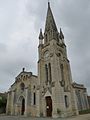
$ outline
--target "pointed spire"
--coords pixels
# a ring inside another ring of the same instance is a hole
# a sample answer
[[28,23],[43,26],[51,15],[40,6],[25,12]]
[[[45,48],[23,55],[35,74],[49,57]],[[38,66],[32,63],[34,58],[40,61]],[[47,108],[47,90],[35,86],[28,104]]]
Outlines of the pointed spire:
[[48,0],[48,7],[46,20],[45,31],[46,32],[48,30],[52,29],[56,31],[57,31],[57,29],[53,15],[51,10],[50,3]]

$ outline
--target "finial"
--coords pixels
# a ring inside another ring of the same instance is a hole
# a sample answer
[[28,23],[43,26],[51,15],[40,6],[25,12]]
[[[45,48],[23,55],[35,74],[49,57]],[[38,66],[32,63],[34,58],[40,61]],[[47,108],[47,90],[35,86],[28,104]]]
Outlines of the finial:
[[62,31],[60,27],[60,38],[63,39],[64,39],[64,36]]
[[40,30],[39,39],[43,39],[42,29],[40,27]]
[[40,33],[42,33],[42,28],[40,28]]
[[25,69],[25,68],[23,68],[22,70],[24,73]]
[[48,0],[48,6],[50,6],[50,0]]
[[60,33],[62,31],[60,27]]

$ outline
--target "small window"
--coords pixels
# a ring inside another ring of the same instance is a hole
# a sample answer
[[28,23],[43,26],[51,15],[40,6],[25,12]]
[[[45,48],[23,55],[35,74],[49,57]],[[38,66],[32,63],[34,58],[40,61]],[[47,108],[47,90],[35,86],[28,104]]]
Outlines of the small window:
[[34,91],[33,98],[33,105],[36,105],[36,93]]
[[46,76],[46,84],[48,81],[48,66],[49,65],[45,64],[45,68]]
[[63,64],[60,65],[61,72],[62,80],[64,80],[64,75]]
[[35,89],[35,85],[34,84],[33,89]]
[[51,84],[52,79],[51,68],[51,63],[48,64],[49,68],[49,72],[50,82]]
[[69,106],[68,96],[66,94],[65,97],[65,105],[67,109]]
[[26,75],[26,80],[28,77],[28,75]]

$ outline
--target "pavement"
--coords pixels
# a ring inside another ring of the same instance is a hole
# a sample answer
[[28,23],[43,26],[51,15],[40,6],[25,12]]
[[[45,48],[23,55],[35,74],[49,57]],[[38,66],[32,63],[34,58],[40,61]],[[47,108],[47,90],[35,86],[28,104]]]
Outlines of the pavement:
[[90,114],[85,114],[87,115],[81,115],[68,118],[56,118],[58,119],[50,118],[35,118],[31,117],[17,116],[10,116],[0,115],[0,120],[90,120]]

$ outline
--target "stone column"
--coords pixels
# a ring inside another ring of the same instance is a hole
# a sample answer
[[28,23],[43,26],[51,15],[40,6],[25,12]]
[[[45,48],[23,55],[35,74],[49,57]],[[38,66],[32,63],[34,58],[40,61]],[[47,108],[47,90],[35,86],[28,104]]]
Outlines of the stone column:
[[57,118],[57,108],[56,97],[54,93],[55,91],[55,87],[53,87],[52,90],[52,105],[53,109],[52,112],[52,116],[53,118]]
[[8,91],[7,101],[6,112],[7,116],[9,113],[9,100],[10,96]]
[[89,105],[87,97],[87,93],[84,93],[85,99],[84,97],[86,105],[86,109],[89,109]]
[[35,116],[40,117],[40,106],[39,101],[40,103],[40,97],[39,99],[40,95],[39,86],[36,93],[36,101],[37,111],[37,115]]
[[76,97],[75,90],[73,87],[71,90],[71,101],[72,107],[73,115],[78,115],[79,114],[78,109]]
[[28,88],[29,87],[25,88],[25,97],[26,95],[25,100],[25,111],[24,115],[27,116],[28,114]]
[[14,105],[14,91],[12,91],[11,96],[11,115],[14,115],[14,108],[15,110]]
[[[54,55],[51,57],[51,62],[52,76],[52,81],[53,85],[52,90],[52,109],[53,107],[52,112],[52,116],[53,118],[57,118],[57,93],[58,95],[56,85],[58,81],[57,82],[58,78],[57,80],[58,74],[57,67],[58,69],[56,59],[56,55],[52,54]],[[54,51],[53,50],[53,52],[54,52]]]

